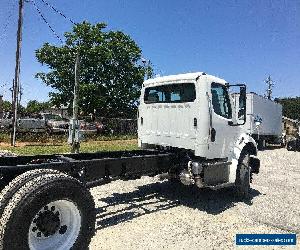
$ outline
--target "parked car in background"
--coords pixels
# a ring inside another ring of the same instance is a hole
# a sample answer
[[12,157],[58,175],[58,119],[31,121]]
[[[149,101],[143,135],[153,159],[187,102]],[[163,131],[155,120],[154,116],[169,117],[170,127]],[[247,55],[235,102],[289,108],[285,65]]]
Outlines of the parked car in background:
[[85,120],[79,120],[80,127],[80,131],[84,134],[96,134],[97,132],[97,128],[95,123],[92,123]]
[[[17,132],[25,133],[26,132],[31,132],[35,133],[40,132],[45,132],[47,129],[44,121],[40,119],[30,118],[19,118],[17,121]],[[12,119],[11,118],[9,119],[0,119],[0,129],[3,130],[8,130],[12,129],[13,125],[12,123]]]
[[[68,133],[69,128],[70,120],[63,118],[59,115],[50,113],[42,113],[40,114],[31,114],[30,117],[22,118],[18,119],[17,125],[18,127],[18,132],[44,132],[48,131],[50,133]],[[105,131],[105,127],[101,121],[94,121],[93,117],[87,116],[83,116],[85,117],[80,117],[79,121],[80,127],[80,131],[84,134],[91,134],[102,133]],[[12,128],[12,118],[6,118],[4,119],[0,119],[0,130],[8,130]]]
[[29,132],[37,133],[38,132],[46,132],[47,129],[44,121],[40,119],[30,118],[22,118],[17,120],[17,131],[20,132],[24,133]]
[[59,115],[48,113],[42,113],[41,115],[44,122],[47,128],[50,133],[66,133],[68,132],[69,124],[69,120],[64,118],[63,118]]
[[98,121],[94,121],[94,119],[90,116],[83,116],[85,117],[80,117],[79,121],[80,125],[80,130],[85,134],[91,134],[98,133],[102,133],[104,129],[104,126],[102,122]]
[[3,130],[7,130],[11,128],[12,126],[12,119],[10,118],[11,119],[5,118],[1,119],[0,120],[0,129]]
[[11,128],[12,126],[12,113],[10,112],[5,112],[4,111],[3,116],[0,120],[0,130],[7,130]]

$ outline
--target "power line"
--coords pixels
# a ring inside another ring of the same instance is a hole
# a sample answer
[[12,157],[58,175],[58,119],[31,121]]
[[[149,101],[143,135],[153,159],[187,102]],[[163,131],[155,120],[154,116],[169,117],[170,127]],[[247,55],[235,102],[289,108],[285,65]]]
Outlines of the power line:
[[41,11],[36,4],[34,0],[31,0],[31,1],[39,14],[43,20],[47,25],[54,35],[59,39],[62,44],[65,42],[60,38],[60,37],[54,30],[50,24],[49,23],[44,16]]
[[39,0],[41,1],[50,8],[54,10],[55,12],[63,17],[67,20],[71,22],[71,23],[75,25],[76,24],[72,19],[68,17],[60,11],[57,9],[55,7],[44,0]]

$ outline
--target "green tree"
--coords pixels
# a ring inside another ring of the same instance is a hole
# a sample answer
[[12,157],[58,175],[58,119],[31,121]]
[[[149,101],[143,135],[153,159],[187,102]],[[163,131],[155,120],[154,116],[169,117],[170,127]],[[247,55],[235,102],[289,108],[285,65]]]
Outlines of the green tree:
[[12,106],[11,102],[5,100],[4,102],[3,100],[3,111],[8,112],[12,111]]
[[31,100],[27,103],[26,112],[27,113],[31,114],[34,113],[39,113],[44,111],[50,108],[51,106],[52,105],[48,102],[39,102],[36,100]]
[[292,119],[296,119],[300,120],[300,97],[290,97],[286,98],[276,98],[275,101],[280,103],[283,107],[283,115]]
[[[12,112],[12,105],[10,101],[4,100],[3,103],[3,111],[6,112]],[[25,108],[21,105],[19,105],[18,108],[18,114],[22,116],[23,116],[25,112]]]
[[37,73],[36,77],[42,80],[46,85],[51,87],[55,90],[49,94],[52,103],[57,106],[62,105],[72,107],[74,80],[74,66],[77,52],[80,56],[79,93],[79,109],[86,114],[93,113],[96,109],[98,115],[110,117],[134,117],[136,113],[136,108],[140,90],[145,75],[152,72],[151,65],[144,65],[141,61],[141,50],[135,42],[127,35],[120,31],[107,31],[105,23],[100,23],[93,25],[87,22],[74,25],[72,32],[65,32],[66,43],[62,46],[56,46],[45,43],[41,48],[36,51],[36,56],[39,62],[48,66],[50,70],[46,73]]

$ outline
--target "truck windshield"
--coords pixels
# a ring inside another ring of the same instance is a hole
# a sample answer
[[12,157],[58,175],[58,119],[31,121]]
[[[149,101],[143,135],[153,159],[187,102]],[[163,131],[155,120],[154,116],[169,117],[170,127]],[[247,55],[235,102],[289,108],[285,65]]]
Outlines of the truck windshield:
[[230,119],[232,118],[232,111],[229,96],[227,88],[223,85],[218,83],[212,83],[211,86],[212,102],[213,108],[215,113],[225,118]]
[[192,102],[196,99],[196,95],[195,86],[193,83],[185,83],[181,84],[174,84],[162,85],[153,87],[145,88],[144,102],[147,103],[173,103]]

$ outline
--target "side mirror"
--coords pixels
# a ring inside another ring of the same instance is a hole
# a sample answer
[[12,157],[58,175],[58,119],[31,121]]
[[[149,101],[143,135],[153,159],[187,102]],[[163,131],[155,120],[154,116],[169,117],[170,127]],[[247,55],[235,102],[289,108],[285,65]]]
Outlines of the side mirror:
[[240,88],[239,101],[238,118],[238,119],[243,120],[243,124],[241,124],[241,125],[245,124],[246,120],[246,86],[241,86]]
[[[228,125],[233,126],[237,126],[244,125],[246,122],[246,85],[244,84],[237,84],[231,85],[227,84],[228,88],[231,88],[231,90],[236,88],[239,87],[239,92],[232,92],[232,94],[231,95],[234,100],[235,106],[234,108],[236,116],[235,117],[236,122],[230,121],[229,120]],[[242,124],[241,122],[242,120]]]

